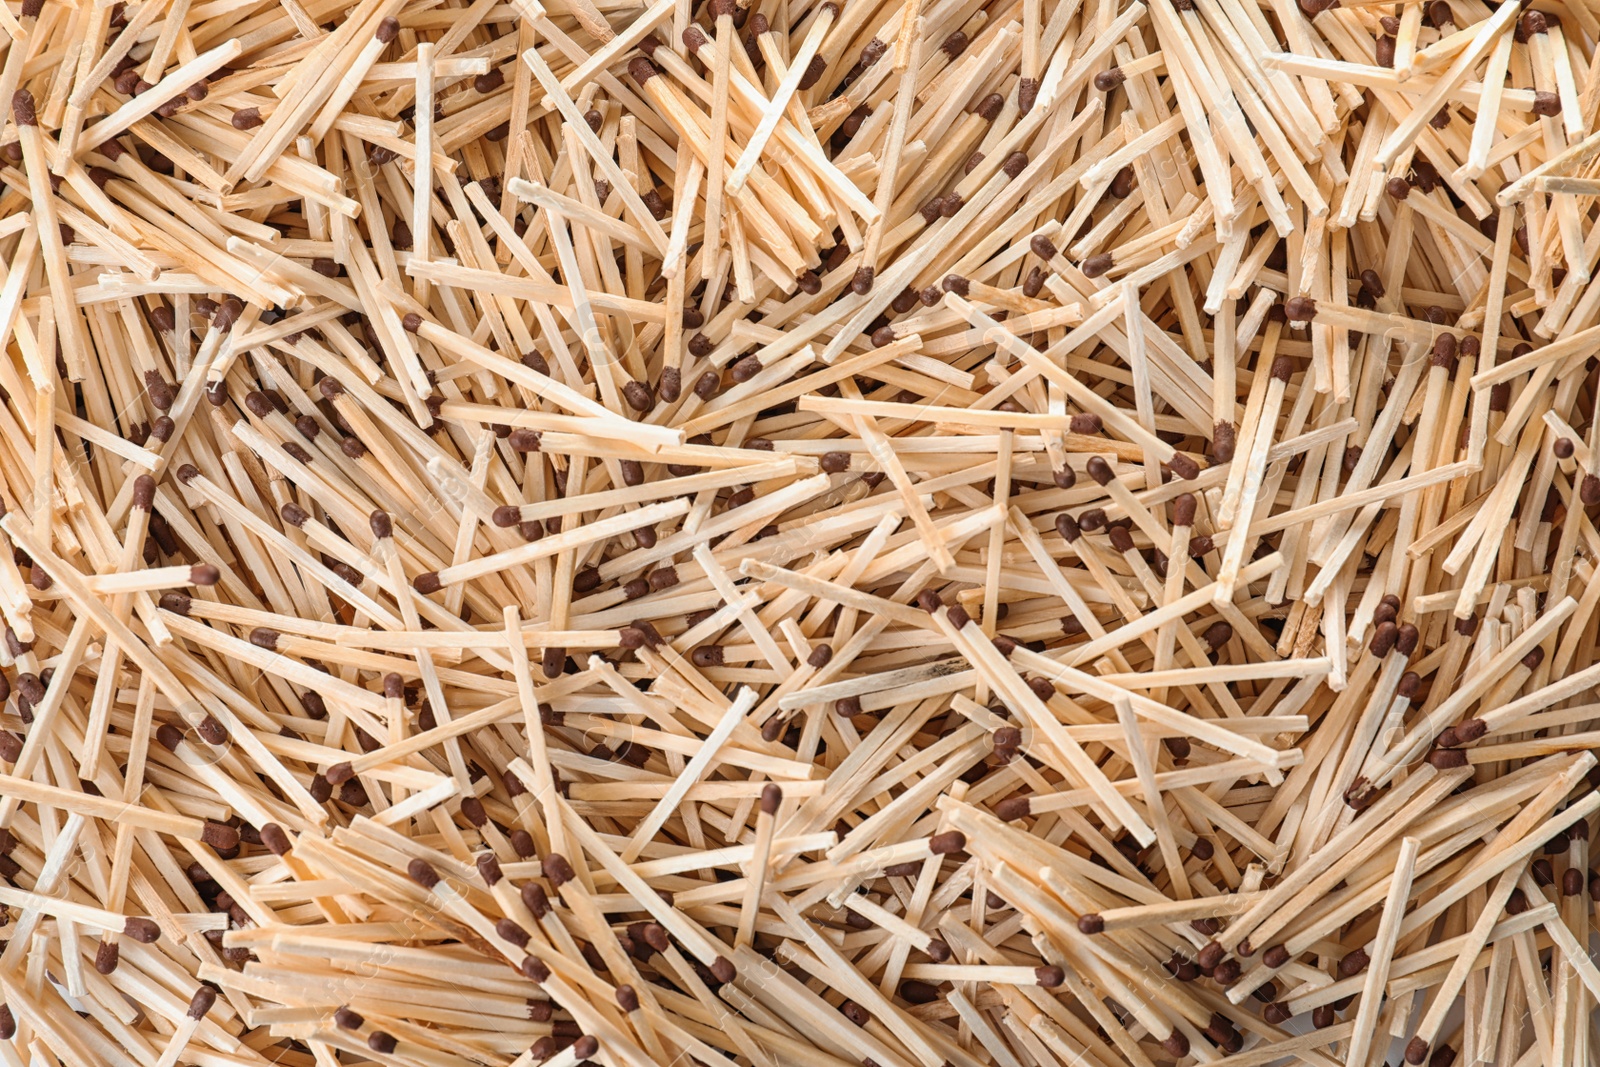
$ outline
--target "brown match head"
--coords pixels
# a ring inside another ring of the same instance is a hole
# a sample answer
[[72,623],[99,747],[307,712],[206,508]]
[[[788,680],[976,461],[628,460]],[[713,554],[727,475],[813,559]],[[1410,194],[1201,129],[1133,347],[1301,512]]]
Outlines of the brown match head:
[[952,292],[964,298],[970,295],[971,280],[961,274],[951,273],[944,278],[941,284],[942,289],[946,292]]
[[119,945],[116,941],[100,942],[97,948],[94,963],[95,971],[103,976],[113,973],[117,968],[120,958],[120,950]]
[[1080,412],[1071,416],[1069,423],[1069,429],[1071,433],[1087,436],[1092,436],[1100,433],[1103,428],[1103,422],[1100,416],[1094,413]]
[[424,595],[432,594],[442,588],[442,584],[437,573],[433,572],[423,572],[413,579],[413,586],[416,591]]
[[1427,1060],[1429,1051],[1429,1043],[1420,1037],[1413,1037],[1406,1046],[1404,1053],[1405,1062],[1416,1067]]
[[492,887],[502,880],[504,876],[498,859],[493,852],[485,851],[477,855],[474,862],[479,873],[485,884]]
[[280,631],[267,627],[256,627],[249,633],[249,640],[251,644],[269,651],[275,650],[281,635]]
[[542,887],[534,882],[530,881],[522,884],[519,890],[519,895],[523,904],[537,921],[549,913],[551,906],[547,895]]
[[626,1013],[630,1014],[640,1009],[640,998],[632,985],[624,984],[616,988],[615,995],[618,1006]]
[[1542,663],[1545,653],[1543,647],[1535,647],[1526,654],[1520,661],[1522,666],[1531,671],[1537,670]]
[[1043,988],[1056,988],[1064,982],[1064,971],[1060,967],[1053,965],[1044,965],[1034,969],[1035,980],[1037,985]]
[[1091,457],[1085,464],[1085,471],[1101,486],[1107,486],[1114,480],[1115,476],[1113,468],[1103,457],[1097,455]]
[[958,604],[949,606],[946,612],[946,616],[951,626],[959,631],[965,628],[967,624],[971,622],[970,614]]
[[1057,249],[1053,242],[1041,234],[1036,234],[1030,241],[1030,248],[1033,253],[1044,260],[1051,260],[1057,253]]
[[132,496],[132,503],[134,507],[147,512],[152,510],[156,487],[155,479],[147,474],[142,474],[135,479]]
[[493,524],[500,528],[510,528],[517,525],[521,522],[521,507],[514,505],[503,505],[498,507],[492,512],[491,517]]
[[192,997],[186,1012],[188,1018],[195,1020],[203,1019],[215,1003],[217,996],[216,990],[208,985],[201,985],[196,990]]
[[425,889],[431,890],[440,883],[440,876],[430,863],[420,858],[414,858],[407,864],[407,874],[412,880]]
[[808,90],[816,85],[821,79],[827,69],[827,61],[820,55],[814,55],[809,63],[798,84],[798,88],[803,91]]
[[650,410],[654,403],[654,396],[648,385],[639,381],[633,380],[626,383],[621,390],[624,400],[630,408],[636,412],[642,413]]
[[1135,546],[1133,538],[1128,528],[1120,525],[1108,527],[1107,533],[1113,549],[1119,553],[1124,554],[1134,550]]
[[157,727],[155,734],[157,742],[169,751],[175,752],[183,740],[183,734],[177,727],[168,723],[163,723]]
[[13,94],[12,103],[13,116],[18,126],[34,127],[38,125],[35,100],[32,93],[26,89],[20,89]]
[[1222,961],[1226,953],[1222,946],[1214,940],[1207,943],[1198,953],[1196,959],[1202,970],[1214,970]]
[[206,714],[196,726],[196,731],[208,744],[219,745],[227,743],[229,736],[222,724],[212,714]]
[[1467,766],[1469,761],[1466,752],[1459,749],[1435,748],[1428,753],[1427,762],[1437,770],[1446,770],[1455,769]]
[[589,1059],[599,1052],[599,1041],[591,1035],[582,1035],[575,1041],[571,1047],[574,1054],[580,1061]]
[[144,917],[128,917],[124,922],[123,934],[138,943],[147,944],[155,943],[160,938],[160,927],[154,920]]
[[1546,91],[1536,91],[1534,95],[1534,102],[1532,108],[1532,113],[1537,116],[1544,117],[1552,117],[1561,113],[1561,106],[1559,97],[1554,93]]
[[1394,648],[1398,638],[1398,629],[1393,622],[1385,621],[1376,626],[1372,637],[1369,643],[1369,650],[1374,656],[1381,657],[1388,655]]
[[1580,483],[1579,492],[1580,501],[1586,506],[1593,506],[1600,503],[1600,478],[1591,473],[1586,473]]
[[1575,452],[1575,446],[1572,440],[1566,437],[1562,437],[1553,442],[1552,451],[1558,460],[1570,459]]
[[209,564],[198,564],[191,567],[190,572],[190,582],[195,585],[210,586],[216,585],[220,578],[220,572],[216,566]]
[[1086,935],[1094,935],[1102,933],[1105,927],[1105,923],[1103,917],[1097,913],[1085,913],[1078,918],[1077,927],[1080,932]]
[[542,871],[547,880],[557,889],[576,878],[575,871],[566,857],[558,853],[549,853],[542,862]]
[[1192,527],[1194,522],[1198,502],[1192,493],[1182,493],[1173,500],[1170,512],[1171,520],[1173,526]]
[[676,367],[667,367],[662,370],[658,383],[657,393],[663,401],[670,404],[675,402],[680,398],[682,389],[682,379],[681,370]]
[[382,1055],[388,1055],[393,1054],[397,1046],[396,1038],[384,1031],[374,1031],[368,1037],[367,1044],[369,1049]]
[[1288,299],[1283,306],[1283,310],[1287,319],[1292,322],[1310,322],[1316,315],[1316,304],[1313,298],[1306,296],[1296,296]]
[[203,825],[201,839],[204,843],[217,850],[224,851],[235,848],[239,845],[240,837],[237,829],[226,824],[208,820]]
[[229,123],[237,130],[246,131],[262,126],[265,121],[257,107],[250,107],[234,110]]
[[636,57],[628,63],[628,74],[643,88],[650,79],[660,73],[649,59],[642,57]]
[[733,981],[737,975],[737,971],[733,963],[724,956],[717,955],[710,965],[710,971],[718,983],[727,984]]
[[1109,93],[1125,82],[1126,75],[1119,66],[1114,66],[1106,70],[1097,73],[1093,80],[1094,87],[1100,92]]
[[281,856],[286,855],[291,847],[291,843],[286,832],[279,824],[269,822],[262,825],[259,832],[262,844],[270,850],[274,855]]
[[1012,822],[1031,815],[1031,801],[1029,796],[1025,794],[1008,797],[998,802],[993,809],[996,817],[1006,822]]
[[1463,745],[1475,742],[1482,738],[1488,731],[1488,724],[1480,717],[1466,720],[1452,727],[1458,743]]
[[928,842],[930,854],[937,856],[944,856],[959,852],[965,848],[967,840],[963,832],[951,830],[932,835]]
[[390,43],[397,37],[400,27],[399,20],[392,16],[388,16],[381,20],[375,35],[377,40],[384,44]]
[[1395,650],[1403,657],[1408,657],[1415,651],[1420,638],[1420,634],[1416,626],[1410,623],[1401,623],[1397,627]]
[[1108,252],[1101,252],[1086,258],[1080,268],[1084,275],[1090,278],[1098,278],[1108,272],[1114,265],[1113,256]]
[[[1001,171],[1009,180],[1014,180],[1020,176],[1030,163],[1027,153],[1016,151],[1008,155],[1001,165]],[[949,204],[951,198],[947,198],[945,203]]]
[[414,312],[408,312],[402,319],[402,323],[403,329],[407,332],[415,334],[419,331],[423,321],[422,317],[418,314]]
[[833,649],[829,643],[818,643],[809,655],[807,661],[808,665],[815,669],[820,669],[826,666],[831,660],[833,656]]
[[681,37],[684,46],[689,53],[696,53],[707,44],[707,38],[704,32],[697,26],[691,25],[684,30]]
[[1218,620],[1212,624],[1204,631],[1203,638],[1209,651],[1214,652],[1228,642],[1234,636],[1234,630],[1231,624],[1225,620]]
[[1082,534],[1082,530],[1076,519],[1068,513],[1063,512],[1057,515],[1055,522],[1055,527],[1059,535],[1069,543],[1075,542]]

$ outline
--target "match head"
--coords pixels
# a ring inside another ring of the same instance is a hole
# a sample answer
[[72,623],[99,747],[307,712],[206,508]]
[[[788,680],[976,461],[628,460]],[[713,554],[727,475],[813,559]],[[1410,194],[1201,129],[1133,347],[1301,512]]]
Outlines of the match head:
[[375,35],[377,40],[384,44],[390,43],[397,37],[400,27],[399,20],[391,15],[381,20]]
[[423,322],[422,316],[414,312],[408,312],[402,319],[402,326],[405,331],[413,334],[418,333]]
[[782,801],[782,788],[774,783],[769,783],[763,787],[760,799],[760,810],[763,815],[772,816],[776,814]]
[[190,1001],[186,1014],[190,1019],[197,1020],[204,1018],[216,1001],[217,993],[215,989],[208,985],[202,985],[197,988]]
[[1091,278],[1098,278],[1108,272],[1114,264],[1112,254],[1108,252],[1101,252],[1086,258],[1083,262],[1080,269],[1085,276]]
[[1030,250],[1041,259],[1050,260],[1056,255],[1058,250],[1054,243],[1041,234],[1036,234],[1030,241]]
[[132,496],[132,503],[134,507],[146,512],[152,511],[156,487],[156,482],[150,475],[142,474],[135,479]]
[[279,824],[269,822],[262,825],[259,832],[262,844],[274,854],[280,856],[286,855],[291,847],[291,843],[286,832]]
[[1119,66],[1114,66],[1106,70],[1097,73],[1093,80],[1094,87],[1100,92],[1109,93],[1125,82],[1126,75]]
[[965,835],[961,832],[952,830],[939,833],[932,836],[929,840],[929,850],[932,855],[943,856],[959,852],[965,848],[967,840]]
[[16,90],[13,95],[12,104],[13,116],[18,126],[34,127],[38,125],[35,99],[32,93],[26,89]]
[[1086,935],[1094,935],[1102,933],[1105,927],[1104,918],[1097,913],[1085,913],[1077,919],[1077,926],[1080,932]]
[[637,57],[629,62],[628,69],[629,74],[642,89],[650,79],[660,73],[650,60],[643,57]]
[[407,874],[412,880],[425,889],[430,890],[434,889],[440,882],[440,877],[436,870],[426,861],[420,858],[414,858],[407,864]]
[[1317,308],[1315,300],[1308,296],[1296,296],[1288,299],[1283,306],[1284,313],[1290,322],[1308,322],[1315,318]]
[[1043,988],[1056,988],[1064,982],[1064,971],[1060,967],[1052,965],[1046,965],[1035,968],[1034,972],[1037,985]]
[[160,927],[153,919],[142,917],[127,917],[124,924],[123,934],[138,943],[147,944],[155,943],[160,938]]

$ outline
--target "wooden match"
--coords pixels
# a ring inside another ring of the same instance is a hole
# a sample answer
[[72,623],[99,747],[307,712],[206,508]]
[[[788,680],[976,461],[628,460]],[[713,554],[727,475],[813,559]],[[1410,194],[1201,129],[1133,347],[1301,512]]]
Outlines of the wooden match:
[[1600,817],[1600,128],[1600,14],[1568,0],[1054,0],[18,0],[0,11],[0,1065],[316,1067],[1059,1067],[1580,1065],[1600,1059],[1591,838]]

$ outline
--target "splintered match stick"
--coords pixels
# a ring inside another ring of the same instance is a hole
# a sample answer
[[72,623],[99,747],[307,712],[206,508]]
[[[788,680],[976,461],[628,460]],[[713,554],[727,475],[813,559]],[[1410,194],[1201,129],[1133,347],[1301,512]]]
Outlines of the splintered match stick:
[[1381,1063],[1392,1042],[1411,1066],[1590,1064],[1600,973],[1590,961],[1600,677],[1600,384],[1596,383],[1600,23],[1584,5],[1142,2],[974,4],[356,0],[58,4],[23,0],[0,28],[0,736],[0,1062],[614,1065],[970,1067]]

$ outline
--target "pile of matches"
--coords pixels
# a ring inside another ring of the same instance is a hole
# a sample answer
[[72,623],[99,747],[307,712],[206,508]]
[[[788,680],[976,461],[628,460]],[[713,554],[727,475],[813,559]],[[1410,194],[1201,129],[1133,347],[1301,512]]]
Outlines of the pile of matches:
[[510,0],[15,0],[0,7],[0,1067],[456,1067],[1009,1067],[1590,1065],[1600,1060],[1591,832],[1600,816],[1600,362],[1600,11],[1585,0],[1401,0]]

